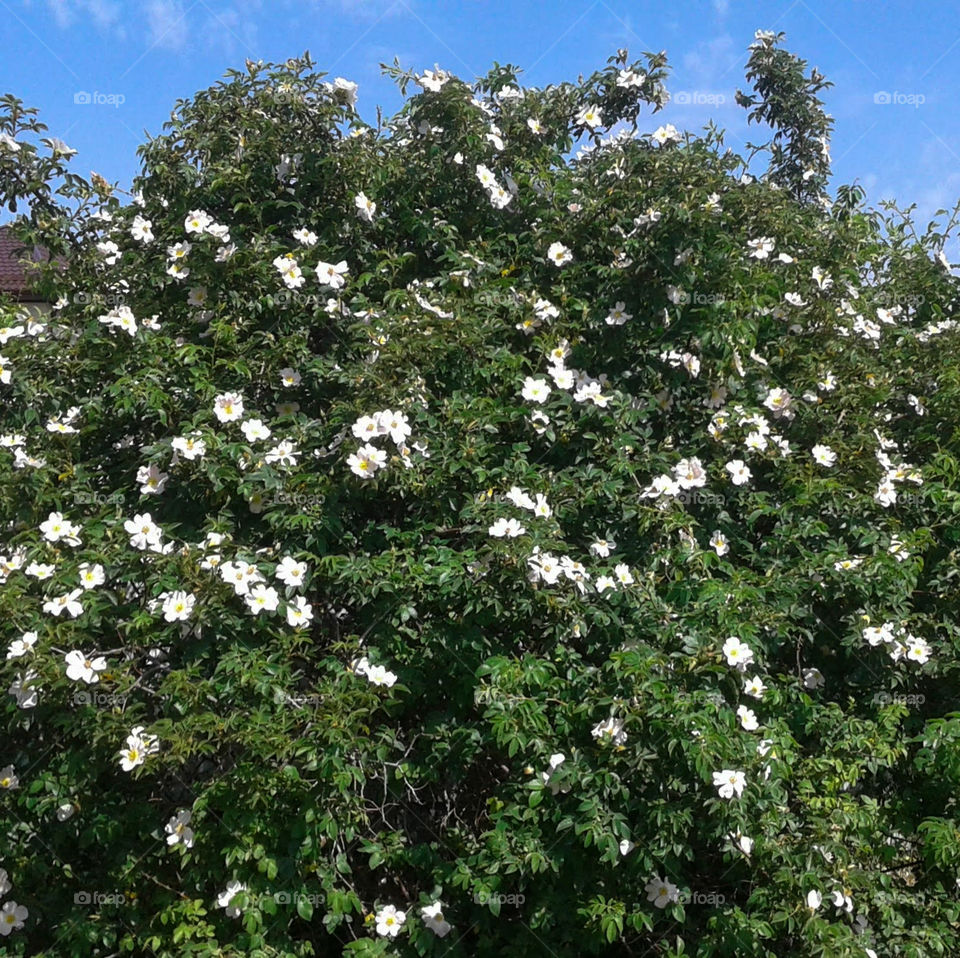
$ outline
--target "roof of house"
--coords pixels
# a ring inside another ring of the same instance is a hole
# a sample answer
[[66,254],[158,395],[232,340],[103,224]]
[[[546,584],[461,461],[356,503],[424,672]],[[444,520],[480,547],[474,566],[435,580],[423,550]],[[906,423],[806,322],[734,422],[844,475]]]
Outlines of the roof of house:
[[0,226],[0,292],[8,293],[21,302],[42,301],[43,297],[31,290],[28,275],[29,265],[21,261],[30,258],[33,262],[45,262],[50,255],[40,247],[35,247],[29,256],[9,227]]

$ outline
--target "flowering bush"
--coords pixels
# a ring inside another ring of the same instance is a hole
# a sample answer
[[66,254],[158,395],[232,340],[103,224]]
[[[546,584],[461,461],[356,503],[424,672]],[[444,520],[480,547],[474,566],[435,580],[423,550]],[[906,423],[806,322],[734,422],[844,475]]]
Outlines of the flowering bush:
[[234,73],[177,107],[165,134],[145,143],[133,197],[68,171],[72,152],[12,96],[0,101],[0,196],[23,243],[51,251],[37,282],[56,304],[46,317],[2,305],[1,610],[6,636],[1,954],[22,955],[954,955],[960,952],[957,567],[960,460],[957,283],[940,251],[946,234],[866,210],[856,187],[825,197],[829,129],[802,63],[762,33],[751,48],[749,106],[776,131],[769,174],[754,180],[718,132],[637,134],[637,117],[666,103],[664,56],[630,62],[624,50],[582,83],[524,89],[513,67],[498,67],[472,86],[438,69],[417,76],[389,67],[408,99],[400,113],[373,130],[358,118],[355,85],[316,74],[308,57]]

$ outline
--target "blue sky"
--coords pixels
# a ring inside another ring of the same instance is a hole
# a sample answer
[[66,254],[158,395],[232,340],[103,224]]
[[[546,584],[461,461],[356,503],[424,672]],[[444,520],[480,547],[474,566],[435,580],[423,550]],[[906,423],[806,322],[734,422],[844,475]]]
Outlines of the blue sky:
[[[158,134],[175,101],[215,82],[228,67],[242,67],[246,58],[279,61],[308,49],[321,69],[359,82],[360,113],[372,121],[377,103],[390,113],[401,103],[393,84],[380,75],[378,63],[398,57],[402,65],[421,71],[436,64],[465,78],[484,73],[495,60],[524,68],[523,83],[540,86],[591,72],[622,46],[633,55],[665,49],[671,64],[670,90],[673,100],[648,128],[667,122],[697,131],[709,117],[728,130],[728,144],[742,152],[745,140],[763,137],[733,100],[756,28],[787,31],[787,45],[836,83],[824,98],[836,122],[833,140],[834,184],[859,180],[874,203],[885,197],[916,203],[926,219],[939,206],[952,206],[960,194],[960,6],[944,3],[895,3],[873,0],[753,2],[706,0],[668,3],[629,0],[237,0],[0,0],[5,44],[0,66],[0,92],[13,92],[39,110],[50,131],[80,151],[73,167],[85,176],[92,170],[127,187],[137,168],[136,148],[147,131]],[[97,94],[102,103],[76,104],[77,92]]]

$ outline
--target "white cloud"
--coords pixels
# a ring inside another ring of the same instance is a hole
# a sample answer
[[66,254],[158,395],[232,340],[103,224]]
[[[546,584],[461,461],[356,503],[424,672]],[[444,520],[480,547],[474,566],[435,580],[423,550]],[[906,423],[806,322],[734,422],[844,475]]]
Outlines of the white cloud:
[[722,34],[710,40],[698,43],[694,50],[684,55],[682,62],[685,73],[690,73],[690,80],[695,80],[697,85],[705,88],[722,81],[727,85],[738,82],[742,71],[733,69],[746,59],[744,51],[737,45],[729,34]]
[[110,0],[80,0],[79,4],[96,22],[99,28],[109,28],[119,21],[122,12],[119,4]]
[[188,32],[185,13],[181,0],[149,0],[146,6],[146,11],[148,30],[148,38],[150,45],[171,50],[179,50],[185,46],[188,36]]
[[47,0],[50,9],[52,13],[57,26],[61,29],[66,29],[73,21],[73,15],[70,6],[69,0]]
[[47,0],[47,5],[51,12],[57,26],[61,29],[66,29],[79,19],[91,18],[99,29],[107,29],[117,24],[121,17],[122,11],[116,0]]
[[[233,58],[244,56],[258,60],[258,33],[256,19],[246,11],[240,10],[235,6],[220,10],[210,9],[210,16],[202,33],[207,39],[209,44],[223,51],[226,56]],[[236,6],[252,6],[249,2],[241,3]]]

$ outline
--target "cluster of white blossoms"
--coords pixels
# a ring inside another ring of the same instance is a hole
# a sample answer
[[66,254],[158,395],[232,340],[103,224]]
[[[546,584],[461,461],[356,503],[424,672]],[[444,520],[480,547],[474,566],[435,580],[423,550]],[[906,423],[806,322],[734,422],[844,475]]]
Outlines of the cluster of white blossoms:
[[9,694],[14,696],[18,708],[25,709],[36,707],[41,687],[36,683],[40,676],[34,669],[28,669],[24,672],[17,674],[8,689]]
[[656,908],[663,909],[669,904],[679,901],[679,890],[677,886],[666,879],[655,875],[647,884],[644,889],[647,894],[647,901],[652,903]]
[[135,726],[127,737],[125,747],[120,750],[120,762],[122,770],[128,772],[145,762],[147,756],[160,751],[157,736],[145,733],[143,726]]
[[373,223],[377,208],[377,204],[369,198],[362,190],[354,196],[354,204],[359,217],[369,223]]
[[445,83],[450,80],[451,74],[435,65],[434,70],[426,69],[422,75],[415,77],[416,82],[426,91],[433,92],[440,92]]
[[[763,409],[726,408],[727,389],[738,391],[732,379],[710,386],[702,405],[715,411],[707,430],[723,451],[715,466],[735,486],[748,486],[763,459],[789,457],[790,445],[769,420],[787,429],[802,401],[784,388],[762,383],[755,401]],[[272,573],[288,590],[284,601],[256,564],[240,556],[224,562],[219,534],[207,535],[201,566],[231,584],[253,617],[284,610],[290,627],[305,628],[314,616],[308,601],[290,591],[303,587],[310,572],[305,564],[285,555]],[[605,408],[611,400],[605,374],[596,379],[567,365],[571,345],[562,339],[548,351],[547,377],[527,376],[519,390],[525,401],[543,408],[558,389],[573,392],[574,401]],[[602,571],[535,547],[526,560],[531,584],[573,582],[580,593],[612,594],[635,582],[628,564],[614,560]],[[404,414],[387,409],[358,419],[351,431],[364,445],[346,459],[353,475],[369,480],[385,467],[388,455],[376,442],[389,435],[405,467],[411,467],[410,426]],[[208,235],[222,243],[216,259],[223,262],[233,254],[229,231],[200,209],[185,218],[185,239],[167,246],[168,274],[179,282],[188,278],[190,253]],[[900,306],[876,309],[876,321],[865,316],[850,285],[836,310],[840,331],[878,344],[883,326],[896,326],[904,314]],[[929,644],[891,621],[862,630],[867,645],[887,648],[893,660],[926,664],[932,653]],[[699,458],[685,455],[670,472],[656,477],[641,494],[660,503],[707,485],[707,468]],[[150,610],[189,635],[207,610],[187,588],[172,588],[147,601]],[[235,422],[251,447],[273,437],[271,423],[245,414],[243,394],[225,391],[214,399],[214,416],[222,424]],[[45,600],[42,611],[53,617],[82,615],[84,594],[106,583],[104,566],[84,563],[78,567],[80,587]],[[919,469],[894,462],[885,450],[896,447],[879,438],[877,459],[884,471],[874,499],[886,508],[897,502],[896,483],[923,484]],[[791,322],[809,302],[833,289],[835,281],[818,266],[770,312]],[[741,673],[743,695],[761,703],[767,690],[762,676],[746,674],[756,665],[751,647],[732,635],[721,646],[727,664]],[[299,259],[318,245],[318,234],[303,226],[291,233],[300,250],[279,255],[272,262],[287,289],[300,289],[306,282]],[[167,555],[174,549],[148,511],[124,522],[131,549]],[[74,648],[63,655],[68,680],[94,685],[107,668],[106,658],[94,651]],[[17,570],[41,583],[57,574],[58,564],[33,559],[20,547],[10,556],[0,556],[0,584]],[[139,726],[132,729],[119,761],[129,772],[159,750],[158,739]],[[39,527],[46,542],[59,547],[81,547],[83,529],[57,512]],[[158,316],[138,320],[128,306],[118,306],[98,318],[103,327],[135,337],[140,328],[159,330]],[[488,166],[478,163],[474,169],[494,208],[506,208],[517,194],[515,181],[505,172],[506,189]],[[173,461],[202,459],[217,440],[196,430],[172,440]],[[795,263],[771,236],[748,239],[744,255],[764,265]],[[162,495],[169,489],[171,476],[155,462],[139,466],[135,477],[141,495]],[[350,663],[348,671],[378,687],[393,688],[399,676],[363,656]],[[560,316],[560,310],[544,297],[531,296],[532,314],[515,327],[528,336]],[[624,719],[610,715],[593,726],[590,736],[600,744],[622,749],[627,740]],[[533,497],[514,485],[505,498],[537,519],[550,519],[554,511],[543,493]],[[727,768],[712,773],[713,783],[723,800],[742,796],[747,784],[745,772]],[[374,913],[376,934],[395,939],[407,922],[407,913],[387,904]],[[165,825],[167,845],[193,847],[190,810],[180,810]],[[28,667],[8,689],[22,709],[36,706],[38,673]],[[319,283],[337,294],[347,285],[347,260],[313,266]],[[659,909],[680,900],[678,886],[655,874],[645,888],[649,900]],[[702,361],[694,351],[661,352],[660,360],[697,381]],[[570,790],[560,771],[567,758],[557,751],[538,777],[554,796]],[[12,449],[16,468],[42,468],[47,463],[26,454],[24,435],[0,435],[0,448]],[[32,630],[11,641],[5,658],[35,661],[38,633]],[[609,293],[598,314],[609,327],[624,326],[634,317]],[[419,909],[425,925],[441,938],[451,930],[439,901]],[[519,518],[501,517],[487,528],[493,539],[517,538],[528,531]],[[9,901],[0,908],[0,936],[22,927],[27,909]],[[47,422],[47,430],[66,436],[77,433],[77,406]],[[295,466],[299,454],[291,441],[282,440],[262,460]],[[129,230],[136,244],[155,243],[152,220],[137,214]],[[248,887],[232,880],[217,901],[231,918],[241,915],[233,900]],[[762,730],[756,711],[742,703],[735,708],[736,722],[744,733]],[[372,224],[378,206],[361,191],[353,196],[357,217]],[[573,261],[573,252],[560,241],[551,243],[546,256],[558,269]],[[425,90],[438,93],[451,77],[439,68],[416,79]],[[605,123],[598,107],[587,104],[576,117],[578,123],[592,131]],[[838,454],[819,442],[809,452],[816,466],[834,468]],[[106,239],[97,246],[104,265],[115,265],[123,255],[116,243]],[[661,126],[650,138],[661,146],[683,139],[674,126]],[[636,230],[654,226],[664,215],[652,206],[633,220]],[[715,529],[708,543],[720,558],[731,551],[727,536]],[[617,547],[610,538],[593,541],[589,552],[606,560]],[[454,315],[430,303],[411,285],[410,292],[423,309],[444,319]],[[803,687],[814,690],[825,683],[818,668],[803,668]],[[283,179],[291,184],[302,155],[282,157]],[[690,294],[672,284],[665,289],[668,300],[678,307],[690,301]],[[622,69],[616,86],[640,87],[645,76]],[[24,325],[0,328],[0,347],[23,336]],[[754,841],[738,831],[727,836],[743,854],[750,855]],[[957,326],[948,319],[915,335],[921,341]],[[339,78],[331,87],[353,103],[357,86]],[[534,408],[529,419],[541,434],[551,422],[542,408]],[[0,770],[0,789],[19,787],[12,765]],[[848,889],[830,892],[837,909],[852,911]],[[901,539],[892,535],[888,552],[901,562],[908,554]],[[15,370],[10,360],[0,355],[0,383],[10,383]],[[837,379],[827,370],[815,385],[824,394],[836,389]],[[301,383],[300,373],[288,368],[279,372],[286,389]],[[501,131],[491,124],[485,142],[502,151]],[[837,560],[837,571],[857,568],[864,556]],[[189,305],[204,306],[206,289],[190,289]],[[44,325],[25,317],[27,336],[43,335]],[[772,739],[759,740],[757,754],[775,757]],[[701,209],[719,214],[720,194],[712,194]],[[816,889],[807,895],[808,908],[819,909],[823,896]],[[349,316],[348,308],[331,298],[326,311]],[[544,133],[540,121],[531,117],[526,126],[535,136]],[[662,410],[673,403],[669,389],[656,396]],[[906,397],[917,416],[926,412],[917,396]],[[470,286],[469,270],[454,271],[462,287]],[[10,889],[5,872],[0,868],[0,896]],[[675,266],[689,261],[690,249],[677,253]],[[368,322],[378,314],[371,310],[352,314]],[[523,91],[504,89],[500,98],[522,97]],[[635,846],[624,838],[619,847],[624,856]],[[387,339],[371,329],[373,341],[382,345]],[[803,402],[821,401],[815,394],[803,393]],[[439,130],[421,123],[422,136]],[[766,367],[767,363],[751,350],[751,359]],[[570,203],[569,212],[581,212],[580,203]],[[737,353],[737,372],[745,376]]]
[[587,584],[592,578],[591,574],[581,562],[572,559],[565,555],[558,558],[551,553],[541,551],[540,546],[535,546],[527,560],[529,581],[533,583],[543,582],[549,585],[557,583],[561,577],[574,583],[581,595],[587,591]]
[[509,188],[505,189],[498,181],[494,173],[486,165],[478,164],[476,168],[476,175],[480,183],[486,190],[491,203],[496,209],[503,209],[512,201],[517,186],[508,174],[505,178]]
[[632,318],[632,314],[626,312],[626,306],[624,301],[618,301],[609,311],[605,319],[606,324],[612,326],[618,326],[626,324]]
[[[565,555],[558,557],[535,546],[527,559],[529,581],[534,584],[542,582],[549,585],[556,584],[561,578],[573,582],[580,594],[585,594],[593,576],[582,563]],[[534,517],[548,519],[554,513],[545,495],[539,493],[534,498],[517,486],[513,486],[505,495],[506,499],[516,507],[532,512]],[[618,563],[611,572],[600,573],[595,580],[595,590],[599,594],[633,584],[635,580],[627,563]],[[516,538],[526,533],[526,527],[515,517],[499,517],[488,529],[488,534],[495,538]],[[589,549],[597,555],[606,558],[616,545],[612,540],[596,540]]]
[[659,499],[663,497],[675,497],[680,495],[682,491],[704,487],[708,479],[702,461],[697,457],[688,457],[680,460],[674,467],[674,475],[662,474],[654,479],[641,493],[642,497]]
[[234,898],[240,894],[245,893],[249,890],[246,885],[236,880],[231,880],[227,885],[224,891],[219,894],[217,901],[218,907],[223,908],[227,917],[234,918],[239,917],[241,913],[241,909],[237,906],[232,904]]
[[350,663],[348,670],[354,674],[367,678],[371,684],[388,688],[392,687],[397,680],[398,676],[381,665],[372,665],[364,655]]
[[[192,210],[185,219],[184,226],[186,234],[198,240],[209,236],[220,243],[215,258],[215,262],[225,262],[231,258],[237,247],[231,242],[229,227],[216,223],[210,215],[202,210]],[[187,239],[167,246],[167,274],[179,281],[185,280],[190,274],[190,268],[185,264],[194,245]],[[148,242],[142,229],[143,222],[147,224],[148,230],[153,225],[144,220],[141,224],[141,235],[136,237],[142,242]]]
[[878,442],[880,447],[876,452],[877,460],[885,471],[874,495],[874,500],[884,507],[889,507],[895,504],[897,500],[896,484],[907,481],[919,486],[923,484],[923,477],[919,469],[907,463],[894,463],[886,451],[888,449],[897,450],[897,443],[885,439],[877,433]]
[[732,636],[726,639],[722,647],[722,651],[727,660],[727,664],[735,667],[740,671],[745,671],[748,666],[754,661],[754,654],[751,648],[740,640],[738,637]]
[[719,530],[715,530],[711,535],[708,543],[714,550],[718,557],[722,557],[730,552],[730,548],[729,541],[725,535]]
[[548,300],[539,296],[531,296],[533,315],[525,318],[514,327],[529,336],[542,327],[544,323],[548,323],[560,315],[558,308]]
[[[407,919],[407,912],[398,909],[391,903],[380,908],[372,917],[376,932],[379,936],[389,938],[396,938],[402,929]],[[442,902],[438,900],[429,905],[421,907],[420,912],[424,925],[439,937],[443,937],[450,931],[452,926],[444,919]]]
[[161,554],[168,554],[173,551],[175,545],[171,542],[164,545],[162,528],[153,521],[151,513],[146,512],[141,514],[135,514],[133,518],[124,522],[124,529],[130,535],[129,542],[131,547],[141,551],[149,551]]
[[[562,340],[547,352],[548,366],[547,372],[557,389],[567,391],[573,390],[573,401],[582,404],[590,403],[601,408],[606,408],[613,397],[606,389],[609,377],[603,372],[596,379],[585,372],[566,365],[566,360],[570,354],[569,342]],[[546,380],[542,378],[527,376],[521,390],[522,398],[541,405],[546,402],[552,391]],[[535,421],[544,426],[549,423],[549,418],[544,414]]]
[[[138,322],[131,308],[126,305],[120,305],[111,309],[106,313],[101,315],[98,320],[102,325],[125,332],[131,337],[135,336],[139,327]],[[158,313],[150,317],[140,319],[140,327],[156,331],[161,329]]]
[[741,771],[725,769],[713,773],[713,784],[718,790],[719,798],[730,799],[735,795],[740,798],[746,785],[745,774]]
[[[558,780],[558,771],[561,765],[565,764],[566,756],[562,753],[554,753],[549,758],[547,770],[541,772],[539,777],[545,788],[549,789],[552,795],[556,796],[561,793],[568,793],[571,789],[571,785],[567,782],[562,782]],[[531,768],[528,773],[532,773],[533,769]]]
[[[828,893],[834,906],[838,911],[848,914],[852,913],[854,907],[850,889],[846,887],[839,887]],[[811,889],[806,896],[806,905],[811,913],[816,911],[821,907],[823,900],[823,895],[819,889]],[[877,958],[877,954],[873,949],[865,948],[864,953],[867,958]]]
[[[223,581],[232,585],[237,596],[242,597],[250,613],[258,617],[262,612],[275,613],[280,606],[280,596],[276,588],[270,586],[256,564],[242,559],[223,562],[219,553],[207,556],[204,565],[208,568],[215,568]],[[308,566],[286,555],[276,567],[273,574],[275,578],[286,586],[289,594],[292,589],[302,587],[309,572]],[[313,619],[313,610],[308,600],[301,595],[285,600],[284,607],[287,624],[293,628],[306,628]],[[163,605],[165,612],[169,608],[170,621],[186,621],[193,612],[193,597],[182,593],[174,593],[166,596]]]
[[80,535],[81,530],[80,526],[65,519],[62,513],[56,512],[50,512],[47,520],[40,524],[39,529],[46,541],[50,543],[62,543],[76,548],[81,545]]
[[600,722],[592,729],[591,734],[598,742],[605,745],[609,744],[619,748],[623,746],[627,739],[627,735],[623,728],[624,720],[611,716]]
[[[227,423],[242,420],[245,413],[244,400],[241,393],[228,392],[217,395],[214,400],[214,414],[220,423]],[[283,439],[263,454],[262,461],[271,465],[296,466],[301,453],[291,439]],[[259,418],[248,418],[241,423],[241,430],[248,442],[253,443],[272,437],[272,430]],[[178,437],[171,442],[175,454],[182,453],[191,459],[201,456],[206,452],[206,445],[201,441],[192,441],[190,437]],[[241,457],[238,464],[241,469],[246,469],[249,459]],[[251,511],[258,511],[258,507],[251,502]]]
[[822,444],[815,444],[811,450],[811,455],[817,464],[829,468],[836,464],[837,455],[829,446]]
[[[553,511],[546,497],[538,492],[535,499],[517,486],[512,486],[510,490],[505,494],[505,498],[516,507],[532,512],[535,517],[542,518],[551,518]],[[500,518],[488,531],[491,536],[498,537],[514,537],[523,533],[523,527],[513,519],[506,521]],[[511,531],[518,528],[518,532]]]
[[[772,431],[770,422],[762,412],[748,412],[744,406],[736,404],[729,409],[720,408],[714,413],[708,426],[708,433],[718,442],[731,441],[730,426],[736,416],[736,424],[742,431],[742,446],[746,456],[755,457],[762,453],[777,454],[782,458],[791,455],[790,441]],[[794,413],[789,407],[793,400],[782,390],[770,390],[765,403],[768,409],[779,405],[779,415],[786,420],[793,418]],[[721,395],[719,391],[704,404],[724,406],[725,398],[725,389]]]
[[681,353],[673,350],[660,353],[660,360],[675,368],[683,367],[692,379],[696,379],[701,369],[701,361],[696,355],[687,351]]
[[662,147],[671,142],[679,142],[683,139],[683,135],[671,124],[667,124],[659,127],[650,135],[652,140]]
[[372,443],[384,436],[389,436],[396,446],[398,454],[405,467],[410,468],[413,464],[411,457],[413,449],[425,454],[425,446],[420,443],[406,444],[412,430],[406,415],[400,411],[387,409],[375,413],[371,416],[360,416],[352,426],[353,437],[365,441],[361,447],[346,459],[352,473],[364,479],[371,479],[386,465],[387,453]]
[[614,566],[612,573],[608,572],[597,575],[595,582],[595,587],[598,594],[601,594],[607,591],[616,591],[622,586],[628,586],[633,584],[635,580],[627,564],[625,563],[619,563]]
[[764,259],[768,258],[775,248],[775,240],[770,237],[763,236],[758,238],[749,240],[747,244],[749,257],[759,259]]
[[[0,936],[8,937],[12,932],[22,930],[26,920],[29,916],[29,911],[26,906],[19,904],[11,898],[0,905]],[[0,789],[17,787],[16,779],[11,777],[11,770],[8,765],[8,768],[0,770]],[[5,869],[0,868],[0,897],[5,896],[10,892],[13,886]]]
[[[729,799],[735,796],[740,797],[746,785],[746,777],[744,772],[732,769],[723,769],[713,773],[713,784],[718,790],[719,798]],[[754,651],[736,636],[729,636],[721,648],[727,664],[744,673],[754,661]],[[744,705],[739,705],[736,710],[736,717],[744,731],[756,731],[761,727],[754,710]],[[761,701],[766,688],[759,675],[745,680],[743,693]],[[735,844],[747,855],[752,848],[752,839],[738,834]],[[762,755],[769,751],[771,740],[763,740],[758,746],[758,753]],[[769,764],[765,769],[765,776],[769,778],[770,770]]]
[[167,846],[173,846],[179,844],[188,849],[194,845],[194,831],[189,825],[193,814],[188,810],[181,810],[168,821],[165,827]]
[[299,263],[293,253],[287,253],[277,257],[273,260],[273,264],[280,274],[283,281],[288,289],[297,289],[304,284],[305,278],[302,273]]
[[14,456],[14,468],[19,470],[27,468],[39,469],[46,465],[46,460],[38,457],[33,457],[26,452],[23,447],[27,438],[22,434],[2,434],[0,438],[0,448],[12,449]]
[[[314,268],[319,283],[336,291],[344,287],[349,267],[344,259],[335,264],[321,261]],[[278,256],[272,261],[288,289],[299,289],[305,281],[300,265],[293,253],[289,252]],[[316,243],[316,235],[302,228],[294,232],[294,237],[303,244],[309,247]]]
[[547,259],[558,268],[573,260],[572,251],[567,247],[558,241],[556,241],[549,246],[547,253]]
[[67,667],[66,672],[67,678],[73,681],[82,681],[88,684],[95,684],[99,682],[99,673],[107,669],[107,660],[102,656],[98,656],[94,653],[88,656],[79,650],[74,650],[66,654],[64,658]]
[[163,492],[170,474],[161,471],[156,464],[150,464],[139,467],[136,476],[136,482],[140,484],[140,493],[144,495],[159,494]]
[[872,647],[883,645],[887,646],[891,659],[898,663],[901,659],[921,665],[929,661],[932,650],[930,646],[925,640],[910,633],[904,625],[897,625],[893,622],[886,622],[879,626],[867,626],[862,631],[862,637]]

